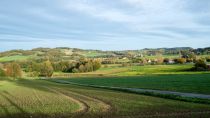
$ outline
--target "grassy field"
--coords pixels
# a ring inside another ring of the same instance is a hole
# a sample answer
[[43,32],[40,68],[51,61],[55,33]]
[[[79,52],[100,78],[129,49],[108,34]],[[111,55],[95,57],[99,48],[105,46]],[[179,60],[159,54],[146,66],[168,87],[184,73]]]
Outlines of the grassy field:
[[79,78],[63,79],[65,80],[77,83],[85,84],[98,85],[108,86],[121,87],[140,88],[150,89],[163,90],[175,91],[182,92],[199,93],[206,94],[210,94],[210,74],[191,74],[183,75],[177,74],[175,75],[149,75],[137,76],[131,77],[133,76],[123,77],[124,76],[118,77],[97,77],[83,78]]
[[[197,93],[206,94],[210,94],[210,72],[202,72],[186,71],[193,67],[193,65],[191,64],[187,64],[183,65],[154,65],[136,66],[132,66],[124,67],[117,65],[109,65],[108,67],[99,69],[98,71],[87,73],[71,74],[67,74],[63,77],[68,78],[64,80],[84,84],[98,85],[107,86],[121,87],[140,88],[148,89],[163,90],[182,92]],[[58,77],[63,74],[61,73],[57,73]]]
[[0,117],[28,117],[76,117],[80,118],[85,117],[94,118],[103,117],[112,118],[123,117],[127,118],[150,117],[196,117],[210,117],[210,107],[209,105],[190,103],[147,96],[113,91],[109,90],[100,89],[85,87],[78,86],[57,84],[43,80],[0,80]]
[[106,53],[102,53],[95,51],[90,51],[92,52],[88,52],[82,53],[80,54],[86,57],[94,57],[108,55]]
[[0,62],[5,62],[12,61],[21,60],[25,60],[30,58],[34,56],[26,56],[16,55],[14,56],[2,57],[0,58]]
[[168,65],[154,65],[136,66],[128,66],[124,67],[118,64],[111,64],[113,65],[108,65],[108,67],[103,67],[98,70],[94,72],[82,73],[66,73],[58,72],[54,73],[54,77],[66,77],[68,78],[77,77],[98,76],[130,76],[155,75],[162,75],[177,74],[175,75],[184,74],[210,74],[210,71],[207,72],[203,71],[198,72],[192,71],[187,71],[193,67],[193,64]]
[[202,72],[186,71],[193,67],[193,64],[178,64],[176,65],[154,65],[136,66],[131,66],[123,67],[119,65],[120,66],[113,66],[109,67],[109,66],[106,68],[102,68],[94,72],[90,72],[90,74],[101,74],[108,75],[106,74],[113,75],[130,76],[139,75],[143,75],[160,74],[187,74],[204,73],[210,73],[210,72]]

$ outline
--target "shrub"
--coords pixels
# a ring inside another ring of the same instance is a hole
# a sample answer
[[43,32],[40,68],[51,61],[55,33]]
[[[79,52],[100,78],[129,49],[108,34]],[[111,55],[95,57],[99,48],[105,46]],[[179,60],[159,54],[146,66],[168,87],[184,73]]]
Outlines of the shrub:
[[179,58],[174,60],[176,61],[174,62],[181,64],[182,64],[186,63],[186,59],[184,58]]
[[208,67],[206,63],[204,62],[206,61],[201,60],[197,60],[193,68],[192,69],[196,71],[207,71],[208,69]]

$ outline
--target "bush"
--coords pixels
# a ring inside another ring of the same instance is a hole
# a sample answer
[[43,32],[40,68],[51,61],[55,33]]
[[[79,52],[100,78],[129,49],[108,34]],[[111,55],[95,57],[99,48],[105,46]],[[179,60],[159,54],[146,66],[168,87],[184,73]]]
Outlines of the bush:
[[197,60],[193,68],[192,69],[196,71],[207,71],[208,69],[208,67],[206,63],[204,62],[206,61],[201,60]]
[[177,63],[181,64],[185,64],[186,63],[186,59],[184,58],[180,58],[173,60]]

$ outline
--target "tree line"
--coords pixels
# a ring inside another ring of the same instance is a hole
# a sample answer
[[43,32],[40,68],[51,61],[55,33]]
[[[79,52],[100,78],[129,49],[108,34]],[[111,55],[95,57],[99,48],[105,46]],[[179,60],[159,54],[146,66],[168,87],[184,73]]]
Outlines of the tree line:
[[92,59],[81,59],[78,61],[66,61],[52,62],[49,60],[43,61],[43,62],[32,60],[25,61],[21,62],[14,62],[8,63],[3,65],[2,63],[0,66],[0,76],[4,76],[18,78],[22,77],[23,73],[23,71],[27,73],[29,77],[51,77],[53,74],[53,72],[58,72],[73,73],[77,73],[90,72],[98,70],[101,66],[101,64],[100,60]]

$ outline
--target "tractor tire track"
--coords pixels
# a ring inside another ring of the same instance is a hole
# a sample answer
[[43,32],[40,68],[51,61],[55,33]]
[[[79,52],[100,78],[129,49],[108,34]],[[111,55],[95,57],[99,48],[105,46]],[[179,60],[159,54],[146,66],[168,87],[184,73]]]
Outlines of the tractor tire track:
[[82,115],[88,112],[90,107],[89,108],[88,104],[83,101],[77,99],[71,96],[65,94],[61,92],[48,87],[43,87],[47,89],[48,89],[48,90],[53,92],[59,95],[63,96],[68,99],[76,103],[80,106],[80,110],[79,108],[76,112],[75,110],[75,115],[72,117],[78,117],[78,115]]
[[[65,92],[78,96],[82,97],[82,98],[91,100],[97,103],[98,103],[99,106],[102,106],[102,112],[106,113],[107,112],[112,111],[112,106],[109,104],[97,98],[92,97],[88,96],[75,92],[72,92],[74,91],[67,89],[69,90],[65,90]],[[54,88],[56,89],[60,89],[61,91],[61,88]],[[62,91],[64,91],[63,88]]]
[[38,94],[37,95],[37,90],[34,89],[33,92],[39,103],[43,106],[44,106],[44,104],[41,100]]

